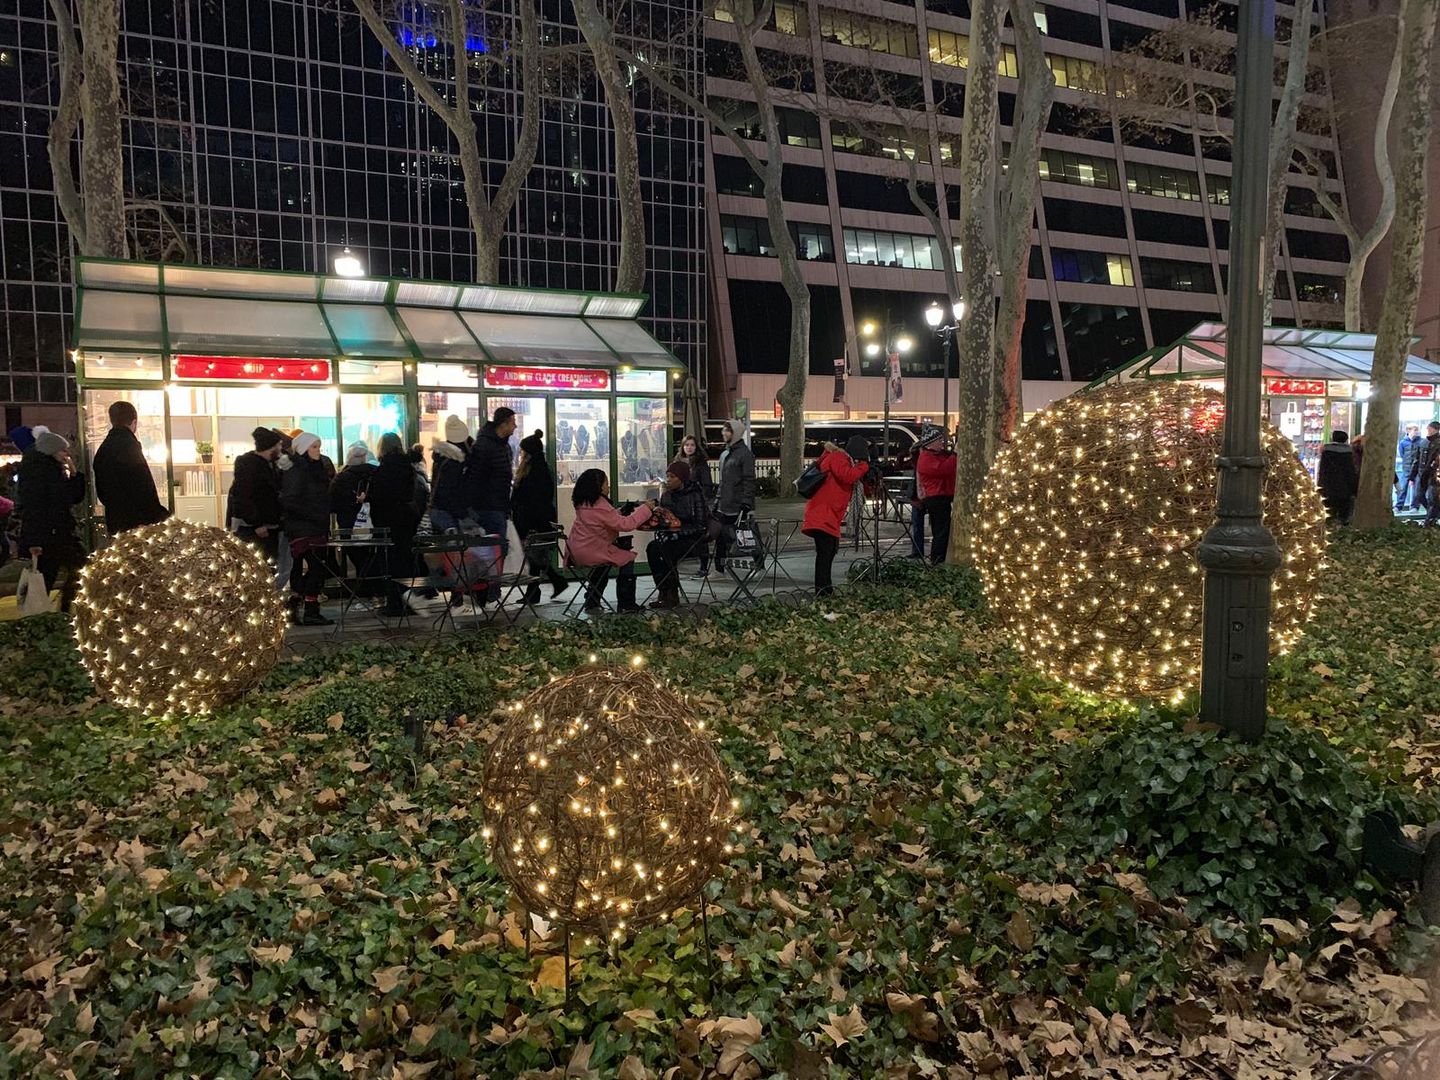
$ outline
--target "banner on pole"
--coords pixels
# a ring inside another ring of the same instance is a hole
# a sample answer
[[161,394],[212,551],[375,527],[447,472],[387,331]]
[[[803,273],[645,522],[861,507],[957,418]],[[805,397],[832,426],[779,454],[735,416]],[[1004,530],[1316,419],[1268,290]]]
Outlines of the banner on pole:
[[834,360],[834,386],[833,403],[840,403],[844,401],[845,387],[846,359],[842,357]]
[[889,399],[892,403],[903,402],[903,384],[901,371],[900,354],[896,352],[891,352],[888,357]]

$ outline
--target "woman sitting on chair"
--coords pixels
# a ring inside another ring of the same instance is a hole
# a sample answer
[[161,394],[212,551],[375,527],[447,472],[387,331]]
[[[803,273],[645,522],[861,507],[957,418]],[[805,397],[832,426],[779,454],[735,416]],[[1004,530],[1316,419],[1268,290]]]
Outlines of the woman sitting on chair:
[[[618,611],[628,613],[644,610],[636,603],[636,580],[633,564],[637,557],[633,549],[617,546],[621,533],[634,530],[649,521],[655,505],[653,501],[642,502],[630,515],[623,514],[611,503],[609,477],[601,469],[588,469],[578,477],[571,498],[576,512],[568,543],[568,560],[571,565],[583,568],[618,567],[617,591]],[[599,608],[606,577],[592,574],[583,609],[593,611]]]

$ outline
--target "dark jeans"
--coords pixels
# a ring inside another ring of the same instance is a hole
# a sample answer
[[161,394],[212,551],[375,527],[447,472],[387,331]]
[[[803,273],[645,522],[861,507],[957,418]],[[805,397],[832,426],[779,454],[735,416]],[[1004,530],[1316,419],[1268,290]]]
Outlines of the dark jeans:
[[318,599],[324,583],[329,574],[329,564],[326,557],[327,551],[324,538],[316,538],[314,546],[307,547],[297,555],[292,547],[293,560],[289,579],[289,583],[292,594],[298,595],[307,601],[313,601]]
[[692,534],[657,537],[647,545],[646,555],[656,587],[660,589],[677,587],[678,564],[695,553],[697,545],[706,543],[705,536]]
[[1355,502],[1355,496],[1345,496],[1341,497],[1324,497],[1323,501],[1327,511],[1327,516],[1342,525],[1349,525],[1353,513]]
[[79,573],[86,560],[86,553],[77,541],[54,541],[45,545],[37,562],[37,568],[43,577],[47,593],[53,590],[62,570],[65,571],[65,580],[61,590],[59,611],[68,612],[79,585]]
[[1432,483],[1426,492],[1427,500],[1425,504],[1427,511],[1425,525],[1433,525],[1440,516],[1440,487]]
[[912,557],[923,558],[925,551],[925,524],[926,512],[923,501],[919,503],[911,502],[911,538],[912,546],[911,551]]
[[477,525],[487,534],[498,535],[501,539],[502,559],[508,552],[508,515],[503,511],[478,510],[473,512],[473,517]]
[[278,562],[279,529],[271,527],[268,531],[268,535],[264,537],[258,536],[254,528],[249,526],[238,526],[234,534],[241,540],[258,547],[267,558],[273,563]]
[[833,595],[832,571],[833,563],[839,548],[839,538],[828,533],[816,530],[808,533],[814,539],[816,551],[815,571],[814,575],[816,595],[822,597]]
[[[556,571],[552,559],[556,546],[547,545],[531,551],[528,557],[530,571],[533,575],[544,577],[553,588],[558,590],[566,584],[565,578]],[[521,531],[517,525],[517,533],[522,543],[527,542],[532,530]]]
[[707,530],[707,539],[715,542],[715,560],[718,568],[722,568],[730,543],[729,530],[738,520],[739,514],[725,514],[717,511],[710,519]]
[[949,542],[953,498],[949,496],[937,496],[924,500],[925,513],[928,518],[932,539],[930,558],[931,564],[939,564],[945,561]]

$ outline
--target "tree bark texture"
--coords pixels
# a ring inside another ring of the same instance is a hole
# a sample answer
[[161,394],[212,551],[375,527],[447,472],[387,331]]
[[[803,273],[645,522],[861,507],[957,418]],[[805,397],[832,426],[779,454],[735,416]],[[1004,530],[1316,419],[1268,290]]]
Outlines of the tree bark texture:
[[1297,123],[1301,101],[1304,95],[1311,51],[1311,33],[1313,22],[1313,4],[1301,3],[1296,5],[1292,23],[1286,76],[1272,128],[1268,172],[1270,181],[1263,260],[1264,272],[1264,322],[1270,324],[1276,273],[1284,225],[1284,206],[1288,185],[1287,175],[1295,152]]
[[58,203],[78,251],[83,255],[89,255],[84,206],[77,183],[72,162],[72,145],[81,123],[82,99],[80,48],[67,0],[50,0],[51,10],[56,20],[59,58],[59,102],[47,135],[47,153]]
[[1398,439],[1400,390],[1414,326],[1420,290],[1428,190],[1427,177],[1437,6],[1435,0],[1404,0],[1399,38],[1404,54],[1400,84],[1403,88],[1397,114],[1399,124],[1395,170],[1396,204],[1386,293],[1381,310],[1371,376],[1373,395],[1365,430],[1366,444],[1373,449],[1364,458],[1358,499],[1353,522],[1357,529],[1385,528],[1392,521],[1392,485],[1394,449]]
[[1029,253],[1032,239],[1041,139],[1046,129],[1054,94],[1055,78],[1046,62],[1036,23],[1033,0],[1010,0],[1020,78],[1020,92],[1012,131],[1009,167],[1002,175],[997,228],[1000,299],[996,317],[994,373],[992,391],[992,436],[987,447],[987,470],[998,447],[1009,440],[1022,413],[1021,337],[1026,313]]
[[995,353],[995,302],[992,283],[997,269],[995,223],[996,175],[1000,172],[996,146],[997,98],[997,64],[1000,53],[1002,10],[1000,0],[973,0],[971,11],[967,89],[960,165],[962,193],[960,236],[964,256],[966,314],[958,333],[959,356],[956,487],[947,562],[970,562],[974,519],[988,467],[985,448],[993,430],[991,399]]
[[600,9],[596,0],[572,0],[579,29],[589,48],[597,75],[605,94],[612,124],[617,196],[619,204],[620,246],[614,286],[614,291],[633,293],[643,291],[646,268],[644,205],[640,177],[637,130],[634,104],[621,66],[612,46],[615,25]]
[[128,250],[126,239],[124,167],[120,90],[117,61],[120,27],[120,0],[82,0],[79,7],[82,48],[82,105],[83,127],[81,147],[82,193],[85,208],[87,254],[100,257],[127,258]]

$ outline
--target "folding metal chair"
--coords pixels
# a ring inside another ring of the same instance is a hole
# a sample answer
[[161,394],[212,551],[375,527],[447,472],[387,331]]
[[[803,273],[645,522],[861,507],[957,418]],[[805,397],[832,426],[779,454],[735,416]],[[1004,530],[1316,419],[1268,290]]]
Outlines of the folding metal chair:
[[561,571],[581,586],[568,598],[561,616],[568,619],[578,619],[585,615],[584,603],[593,585],[602,610],[607,613],[615,613],[616,609],[605,596],[605,589],[614,568],[609,563],[591,567],[576,565],[570,553],[568,537],[561,536],[565,546]]
[[[459,590],[464,601],[470,605],[470,615],[480,614],[473,595],[477,585],[497,580],[503,567],[500,547],[503,538],[494,534],[461,530],[417,535],[414,550],[429,562],[429,557],[438,557],[447,568],[451,590]],[[455,620],[456,612],[447,599],[442,609],[431,624],[437,629],[448,623],[452,630],[458,626]],[[483,564],[465,557],[474,547],[494,548],[496,554]],[[431,583],[429,577],[403,580],[402,584],[413,589]]]
[[736,585],[727,602],[759,603],[760,598],[755,595],[752,585],[763,578],[766,567],[766,553],[763,534],[752,513],[744,513],[737,520],[733,527],[734,538],[726,560],[726,572]]
[[[338,635],[344,631],[347,616],[354,606],[359,605],[369,617],[383,623],[381,612],[386,599],[385,592],[389,580],[387,555],[391,542],[389,529],[381,527],[358,532],[347,529],[338,529],[328,542],[329,563],[335,574],[326,585],[334,584],[341,600],[333,632]],[[351,577],[347,571],[347,560],[355,564],[356,573]]]
[[565,537],[563,530],[557,528],[543,532],[531,532],[523,542],[521,569],[513,574],[502,573],[494,583],[497,588],[498,600],[493,606],[486,605],[485,616],[487,623],[502,615],[508,625],[514,625],[523,609],[519,605],[512,610],[507,604],[517,590],[527,591],[532,587],[537,587],[546,581],[545,577],[535,571],[535,567],[548,564],[557,551],[560,543]]

